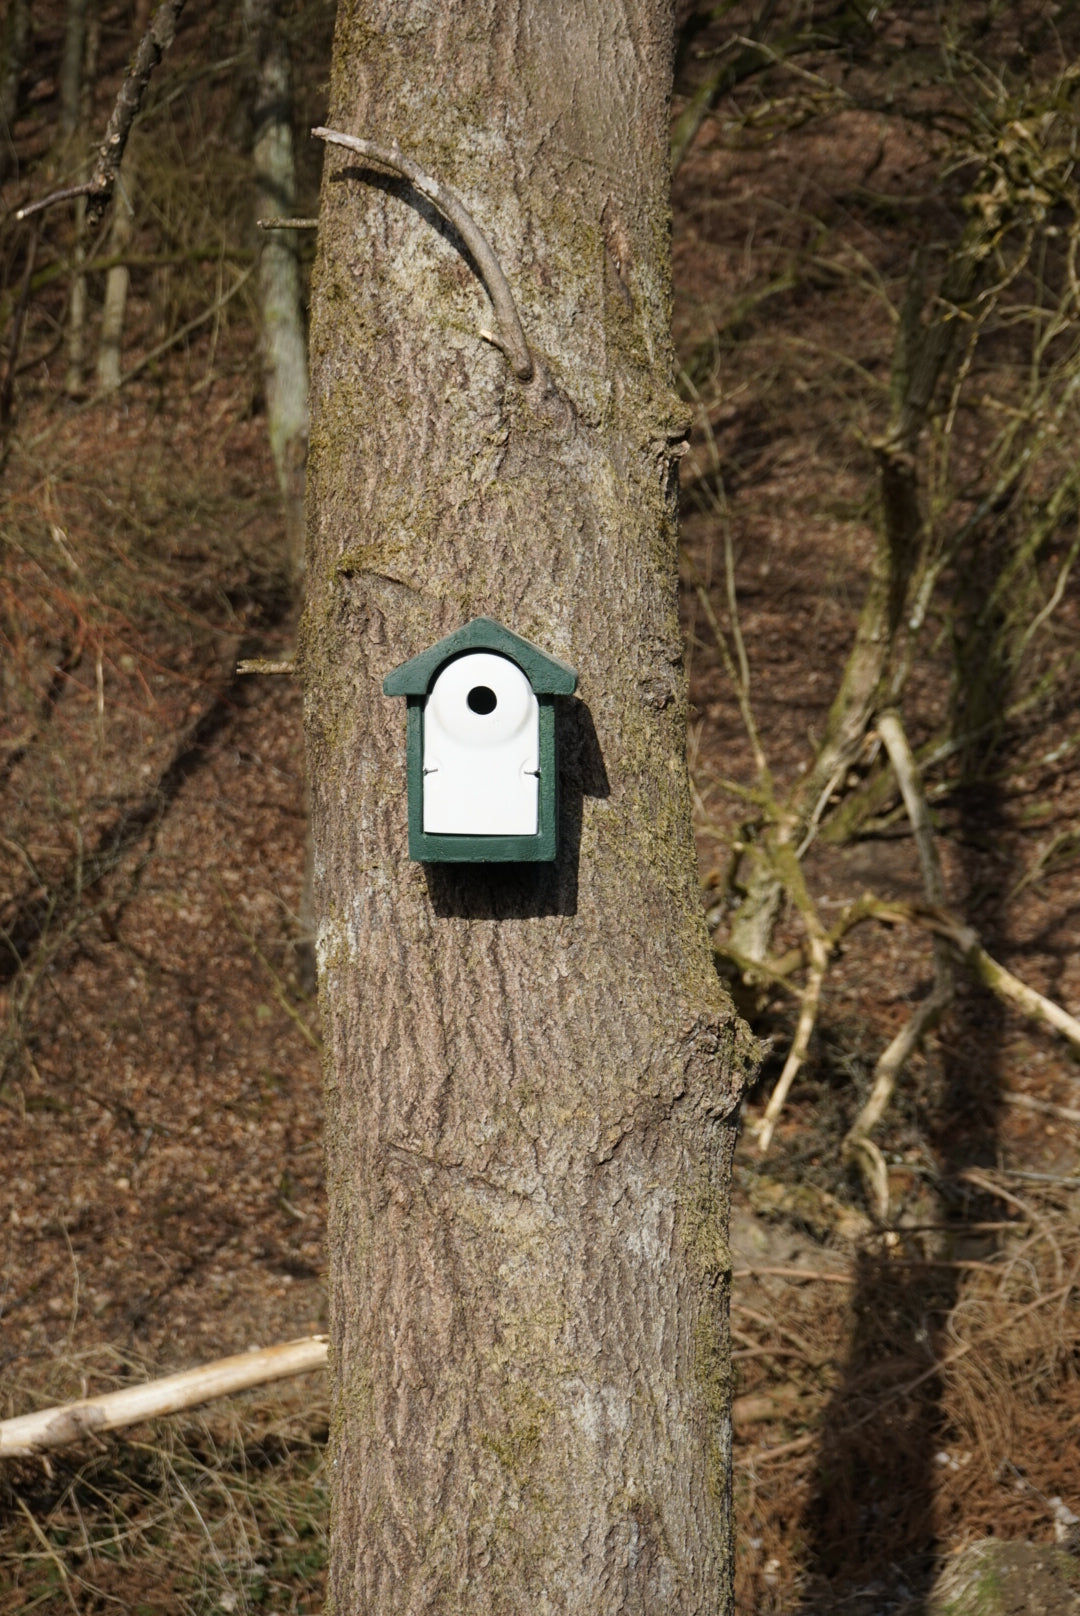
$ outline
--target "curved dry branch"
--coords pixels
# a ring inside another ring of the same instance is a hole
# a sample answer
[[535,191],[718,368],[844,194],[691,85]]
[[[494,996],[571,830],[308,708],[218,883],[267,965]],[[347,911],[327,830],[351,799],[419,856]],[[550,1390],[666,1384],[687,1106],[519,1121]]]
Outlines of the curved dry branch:
[[[403,154],[397,146],[386,148],[368,140],[320,126],[312,129],[312,135],[328,143],[345,148],[406,178],[457,230],[476,262],[492,301],[502,338],[494,344],[502,349],[516,376],[524,382],[533,376],[534,365],[510,288],[497,257],[486,238],[460,200],[444,185]],[[495,340],[490,333],[481,332],[487,340]]]

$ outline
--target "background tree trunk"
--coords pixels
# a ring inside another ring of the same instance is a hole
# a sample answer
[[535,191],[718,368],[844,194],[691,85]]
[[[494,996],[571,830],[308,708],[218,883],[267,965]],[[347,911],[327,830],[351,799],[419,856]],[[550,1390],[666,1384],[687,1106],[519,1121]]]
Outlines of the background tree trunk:
[[[97,386],[103,393],[119,388],[121,377],[121,355],[130,276],[126,263],[112,264],[107,273],[102,309],[97,365]],[[123,254],[130,245],[134,223],[134,198],[136,182],[136,165],[130,144],[121,165],[114,203],[113,219],[109,235],[109,256]]]
[[[295,574],[302,572],[304,532],[304,492],[308,439],[308,371],[297,232],[289,230],[259,232],[259,298],[268,431],[284,505],[290,557]],[[296,179],[292,126],[292,85],[289,53],[274,0],[244,0],[244,25],[256,63],[253,121],[253,154],[256,188],[256,218],[290,216],[295,210]]]
[[0,180],[13,170],[17,159],[14,141],[14,125],[19,109],[21,84],[29,55],[31,32],[30,0],[9,0],[0,31]]
[[[313,309],[309,560],[303,652],[328,1079],[335,1483],[331,1598],[338,1612],[714,1613],[730,1611],[726,1206],[733,1114],[750,1048],[711,965],[697,880],[685,762],[685,694],[676,595],[676,457],[688,416],[671,388],[668,244],[670,8],[653,0],[552,0],[436,8],[369,0],[339,11],[329,123],[402,149],[457,192],[494,245],[518,299],[537,370],[525,385],[477,332],[492,320],[485,293],[452,232],[409,185],[335,151],[327,159]],[[578,668],[580,696],[561,713],[561,855],[553,867],[416,867],[406,859],[405,711],[379,692],[386,671],[478,613],[488,613]]]
[[[61,99],[61,130],[66,141],[87,144],[100,41],[100,11],[98,0],[68,0],[65,34],[60,77]],[[69,396],[78,396],[83,390],[85,359],[87,311],[87,284],[81,269],[86,253],[87,200],[80,196],[74,204],[74,235],[72,254],[75,267],[71,283],[66,339],[67,357],[66,390]],[[86,178],[90,168],[90,158],[85,156],[76,172],[78,181]]]
[[[130,271],[125,263],[112,265],[107,273],[101,320],[97,366],[97,385],[102,392],[119,388],[121,377],[121,357],[130,278]],[[122,160],[115,193],[113,215],[109,236],[108,256],[121,255],[130,247],[134,226],[134,204],[137,181],[137,165],[135,152],[129,140]],[[134,14],[133,47],[136,51],[150,23],[151,0],[137,0]]]

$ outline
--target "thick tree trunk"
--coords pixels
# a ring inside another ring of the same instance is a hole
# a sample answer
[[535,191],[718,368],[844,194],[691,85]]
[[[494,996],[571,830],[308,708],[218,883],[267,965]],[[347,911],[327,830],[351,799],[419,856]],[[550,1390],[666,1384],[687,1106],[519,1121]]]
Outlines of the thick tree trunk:
[[[685,761],[685,695],[676,604],[675,465],[686,416],[670,385],[667,118],[673,17],[659,0],[474,0],[454,8],[364,0],[339,12],[329,123],[401,149],[455,190],[494,245],[518,302],[536,369],[526,384],[477,332],[493,321],[485,293],[456,237],[415,189],[335,150],[328,154],[313,310],[308,596],[302,647],[316,860],[320,968],[327,1039],[335,1501],[330,1595],[337,1612],[690,1616],[731,1610],[726,1215],[733,1114],[750,1048],[712,969],[697,882]],[[419,867],[407,862],[404,711],[379,690],[386,671],[481,612],[577,667],[580,696],[560,714],[561,852],[555,866]]]

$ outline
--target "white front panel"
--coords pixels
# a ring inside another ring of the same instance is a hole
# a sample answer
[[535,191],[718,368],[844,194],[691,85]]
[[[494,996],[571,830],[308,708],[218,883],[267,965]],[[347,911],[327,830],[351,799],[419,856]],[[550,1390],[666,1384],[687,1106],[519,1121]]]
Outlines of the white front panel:
[[427,833],[476,835],[533,835],[538,833],[539,709],[537,699],[521,669],[507,657],[487,652],[467,653],[448,664],[436,679],[424,706],[423,789],[423,829]]

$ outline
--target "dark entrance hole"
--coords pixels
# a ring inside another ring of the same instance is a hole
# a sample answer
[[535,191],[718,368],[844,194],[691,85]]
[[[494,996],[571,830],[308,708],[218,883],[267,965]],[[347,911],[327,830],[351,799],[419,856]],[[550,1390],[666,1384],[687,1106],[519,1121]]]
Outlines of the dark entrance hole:
[[469,690],[467,697],[467,706],[474,712],[481,715],[486,715],[492,712],[498,703],[495,693],[488,687],[481,684]]

